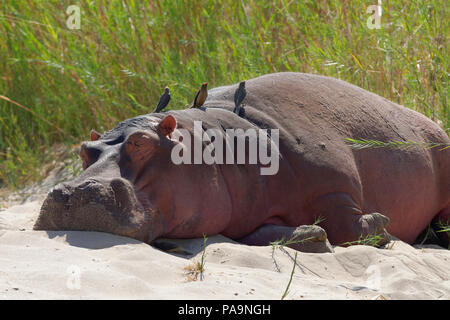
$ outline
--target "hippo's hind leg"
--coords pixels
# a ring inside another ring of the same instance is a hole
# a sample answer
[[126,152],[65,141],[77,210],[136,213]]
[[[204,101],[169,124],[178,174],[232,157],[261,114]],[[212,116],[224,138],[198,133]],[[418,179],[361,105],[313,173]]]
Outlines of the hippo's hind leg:
[[334,252],[327,238],[327,235],[324,229],[316,225],[306,225],[298,227],[293,227],[281,226],[270,224],[265,224],[257,229],[252,233],[238,240],[240,242],[249,245],[266,246],[275,243],[289,247],[299,251],[306,252],[322,253],[323,252]]
[[385,229],[390,219],[379,213],[363,214],[357,203],[353,200],[351,196],[345,193],[330,193],[318,198],[310,210],[323,220],[319,224],[326,230],[329,239],[332,244],[345,246],[353,244],[364,244],[376,246],[380,246],[389,242],[392,238]]

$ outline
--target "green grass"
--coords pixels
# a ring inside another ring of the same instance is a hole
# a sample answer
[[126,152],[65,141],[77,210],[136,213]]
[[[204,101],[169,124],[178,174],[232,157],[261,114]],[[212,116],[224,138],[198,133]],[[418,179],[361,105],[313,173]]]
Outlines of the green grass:
[[360,235],[358,239],[354,241],[346,242],[339,244],[339,246],[343,246],[345,247],[355,245],[364,245],[368,246],[379,247],[379,244],[384,240],[382,236],[377,234],[371,234],[364,236]]
[[310,237],[302,239],[300,239],[298,238],[302,235],[295,235],[286,240],[284,236],[283,235],[282,239],[270,242],[270,246],[271,245],[273,250],[278,247],[289,247],[289,245],[297,244],[301,244],[305,243],[314,239],[316,237]]
[[436,231],[439,232],[445,232],[450,233],[450,221],[444,222],[440,220],[438,223],[438,228],[440,228]]
[[321,74],[341,78],[420,112],[441,123],[444,128],[449,128],[448,95],[448,61],[449,7],[446,1],[383,1],[382,29],[367,28],[367,7],[377,1],[290,1],[218,0],[152,1],[81,1],[81,30],[69,30],[66,26],[66,8],[77,1],[43,1],[7,0],[0,3],[0,94],[11,101],[0,98],[0,184],[15,187],[40,178],[40,167],[49,159],[45,152],[55,143],[72,144],[87,139],[90,129],[107,130],[125,118],[149,112],[154,108],[164,87],[169,86],[172,94],[171,109],[182,109],[190,103],[202,82],[208,81],[210,88],[277,71],[295,71]]
[[198,263],[198,267],[200,272],[200,280],[203,280],[203,274],[205,270],[205,263],[206,249],[206,245],[207,239],[206,234],[203,234],[203,248],[202,252],[201,259]]
[[284,300],[288,293],[289,293],[289,289],[292,282],[292,279],[294,274],[297,261],[297,253],[299,252],[295,252],[295,256],[292,270],[291,272],[289,281],[283,294],[281,298],[281,300]]
[[[450,238],[450,221],[444,221],[439,219],[436,223],[437,224],[430,223],[424,231],[419,237],[416,241],[420,241],[420,245],[423,245],[425,243],[430,243],[435,244],[437,239],[439,238],[438,234],[441,233],[446,233],[448,238],[449,236]],[[444,245],[438,241],[438,244],[442,246]],[[450,245],[449,244],[448,249],[450,249]]]
[[427,142],[407,141],[398,141],[396,140],[384,142],[383,141],[368,139],[359,139],[345,138],[345,141],[354,149],[378,148],[407,149],[417,148],[422,149],[428,149],[437,148],[441,151],[450,148],[450,144],[448,143]]

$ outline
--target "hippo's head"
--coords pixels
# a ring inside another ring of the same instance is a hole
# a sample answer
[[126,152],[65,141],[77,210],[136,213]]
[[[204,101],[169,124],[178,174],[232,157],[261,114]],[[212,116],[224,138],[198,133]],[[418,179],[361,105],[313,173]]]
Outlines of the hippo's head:
[[[146,242],[150,242],[159,236],[176,237],[191,237],[200,236],[204,233],[218,233],[230,218],[231,203],[224,180],[217,165],[200,165],[174,164],[171,160],[171,151],[174,145],[181,142],[170,138],[177,129],[177,121],[173,115],[152,114],[126,120],[102,136],[91,132],[91,140],[82,144],[80,153],[83,163],[83,173],[73,180],[60,184],[50,191],[41,209],[40,215],[34,227],[35,230],[79,230],[107,232],[130,237]],[[215,219],[205,219],[206,215],[215,217]]]

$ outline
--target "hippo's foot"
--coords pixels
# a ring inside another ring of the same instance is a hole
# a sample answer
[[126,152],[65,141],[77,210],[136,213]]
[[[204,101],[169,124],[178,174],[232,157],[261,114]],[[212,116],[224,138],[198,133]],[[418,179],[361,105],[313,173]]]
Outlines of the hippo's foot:
[[[330,219],[323,224],[329,235],[331,243],[341,246],[360,245],[368,245],[378,247],[385,245],[391,241],[391,236],[385,229],[389,222],[389,218],[379,213],[373,213],[360,215],[346,212],[337,222]],[[333,216],[336,218],[340,216]]]
[[317,199],[309,209],[314,217],[321,217],[319,225],[326,230],[329,241],[334,245],[345,246],[360,244],[379,247],[389,242],[392,238],[387,232],[385,228],[389,222],[389,218],[379,213],[363,214],[359,203],[354,200],[352,196],[346,193],[337,192],[323,195]]
[[240,242],[249,245],[255,245],[260,246],[273,245],[286,246],[302,252],[311,252],[315,253],[334,252],[327,238],[327,235],[324,229],[316,225],[305,225],[295,228],[296,227],[291,227],[266,224],[255,230],[254,232],[247,236],[238,240]]
[[341,246],[360,245],[367,245],[376,247],[380,247],[390,242],[392,238],[385,228],[389,222],[389,218],[379,213],[370,213],[372,214],[367,214],[356,216],[356,222],[352,229],[353,233],[353,240],[348,241],[337,244]]
[[387,232],[385,228],[389,222],[389,218],[379,213],[373,213],[369,214],[365,214],[360,217],[359,222],[362,228],[362,233],[357,241],[362,243],[359,243],[378,247],[386,244],[391,241],[391,235]]

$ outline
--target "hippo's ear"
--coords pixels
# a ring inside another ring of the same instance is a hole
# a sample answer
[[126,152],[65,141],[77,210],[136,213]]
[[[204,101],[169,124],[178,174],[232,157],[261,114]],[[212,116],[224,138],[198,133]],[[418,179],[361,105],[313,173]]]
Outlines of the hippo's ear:
[[165,136],[170,136],[170,135],[175,129],[177,125],[177,123],[175,119],[172,115],[167,115],[166,117],[162,119],[160,123],[158,124],[157,129],[159,133]]
[[92,129],[90,133],[90,137],[91,141],[95,141],[101,138],[101,134],[96,131]]

